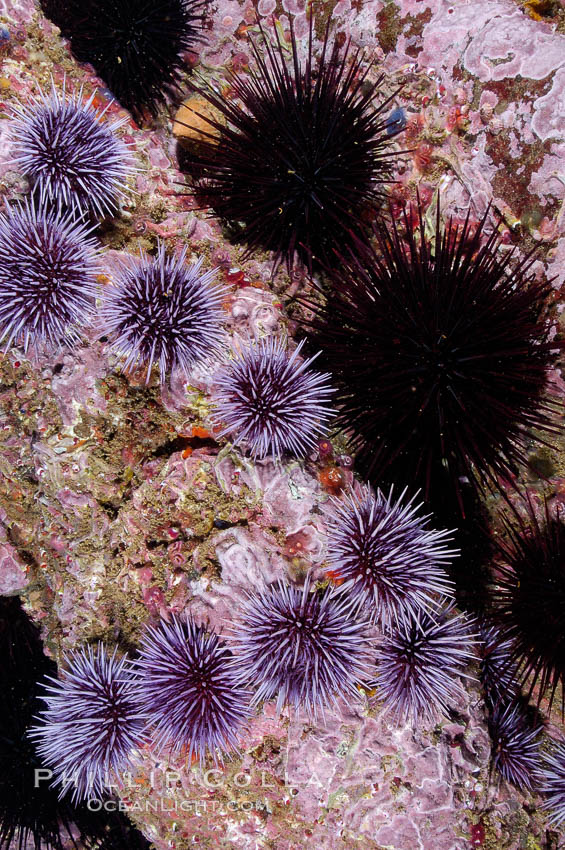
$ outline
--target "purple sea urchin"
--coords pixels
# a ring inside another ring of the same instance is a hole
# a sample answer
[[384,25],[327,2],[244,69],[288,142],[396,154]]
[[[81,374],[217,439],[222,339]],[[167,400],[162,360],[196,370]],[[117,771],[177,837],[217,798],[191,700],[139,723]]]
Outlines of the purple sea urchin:
[[38,751],[44,761],[54,772],[54,787],[60,787],[60,797],[72,788],[72,799],[77,801],[102,795],[110,780],[129,763],[130,753],[142,740],[143,722],[135,702],[132,669],[127,657],[118,657],[116,649],[111,655],[102,643],[94,647],[90,646],[74,652],[65,659],[65,669],[58,679],[47,677],[53,684],[45,685],[47,693],[43,698],[47,706],[37,719],[40,723],[30,729],[30,736],[36,740]]
[[385,636],[376,653],[377,673],[374,684],[378,698],[399,722],[433,721],[439,712],[447,713],[449,702],[459,691],[458,677],[462,675],[466,664],[474,658],[473,650],[474,641],[463,615],[450,616],[451,612],[449,607],[443,614],[434,616],[425,612],[410,621],[403,620]]
[[450,539],[448,531],[436,531],[428,527],[430,515],[418,514],[421,505],[414,504],[415,496],[408,500],[404,490],[398,499],[393,500],[393,488],[386,497],[379,489],[374,493],[366,486],[358,497],[353,491],[341,500],[333,498],[328,518],[328,558],[332,571],[345,581],[340,590],[360,604],[364,604],[381,627],[385,628],[411,617],[417,619],[420,612],[434,609],[439,599],[453,595],[452,585],[441,566],[458,553],[445,545]]
[[532,726],[527,717],[521,703],[514,701],[494,708],[489,718],[488,726],[492,747],[492,764],[505,779],[520,788],[532,790],[534,777],[539,765],[539,736],[543,726]]
[[539,517],[532,502],[527,498],[525,516],[515,507],[511,517],[505,517],[506,540],[499,543],[499,561],[494,592],[496,617],[513,643],[513,659],[517,664],[521,684],[528,689],[529,696],[536,688],[539,702],[548,693],[550,706],[560,686],[563,713],[565,710],[565,519],[559,511],[552,517],[546,501],[543,520]]
[[565,742],[554,742],[555,746],[552,752],[544,754],[541,766],[536,775],[539,785],[539,789],[545,794],[546,798],[540,807],[548,812],[548,820],[552,827],[559,827],[565,820]]
[[167,748],[174,754],[187,753],[188,764],[194,754],[202,763],[209,752],[216,762],[218,754],[238,748],[238,733],[249,717],[248,694],[235,680],[232,654],[224,641],[215,633],[206,627],[197,625],[190,616],[186,621],[173,616],[170,623],[162,621],[157,627],[149,627],[143,639],[139,657],[136,663],[139,674],[138,701],[158,750]]
[[56,664],[44,655],[38,629],[25,614],[17,597],[0,597],[0,656],[3,660],[0,666],[0,808],[0,850],[23,850],[28,847],[45,847],[54,850],[63,850],[68,836],[72,835],[73,807],[69,800],[59,801],[56,792],[45,783],[34,783],[35,771],[43,767],[26,733],[27,729],[40,705],[37,695],[37,680],[47,673],[56,673]]
[[370,649],[368,622],[355,616],[349,603],[343,596],[337,596],[327,589],[323,592],[311,591],[311,579],[308,575],[302,589],[281,582],[249,596],[234,627],[234,648],[241,680],[257,685],[254,702],[276,698],[277,713],[287,704],[297,709],[303,707],[309,717],[315,718],[340,696],[346,699],[359,697],[358,689],[369,677],[372,660]]
[[42,706],[40,694],[41,682],[46,675],[56,676],[57,668],[53,660],[44,654],[38,627],[25,614],[17,597],[0,597],[0,730],[0,849],[6,850],[75,850],[98,847],[107,850],[150,850],[150,844],[128,821],[124,813],[105,806],[96,811],[85,802],[73,803],[68,794],[59,800],[56,789],[49,785],[48,771],[38,756],[34,743],[26,732]]
[[93,107],[94,93],[84,102],[82,89],[70,96],[64,90],[59,96],[53,84],[50,97],[42,92],[38,98],[25,105],[18,105],[14,110],[16,117],[12,124],[12,134],[15,144],[15,161],[37,191],[42,204],[47,200],[71,207],[78,207],[80,211],[91,211],[100,216],[114,212],[126,189],[126,179],[132,167],[132,155],[127,147],[114,132],[124,123],[124,119],[105,123],[104,115],[108,107],[100,112]]
[[72,51],[79,62],[90,63],[122,105],[131,112],[139,123],[147,112],[155,117],[159,107],[178,92],[185,65],[184,54],[199,41],[208,0],[41,0],[42,9],[70,41]]
[[246,75],[230,72],[229,83],[235,97],[227,99],[207,82],[190,83],[190,88],[203,98],[227,120],[225,124],[202,113],[201,118],[209,124],[209,139],[199,138],[198,145],[182,153],[183,166],[195,176],[197,196],[220,218],[232,224],[233,238],[247,245],[249,253],[259,248],[273,251],[278,262],[283,258],[290,269],[296,256],[310,268],[315,261],[332,258],[336,244],[343,249],[352,243],[351,231],[365,231],[363,213],[381,205],[384,184],[391,182],[395,155],[390,139],[402,129],[391,124],[385,114],[395,94],[377,98],[383,82],[382,76],[372,83],[368,78],[373,66],[362,67],[362,57],[358,51],[351,57],[348,45],[342,52],[336,40],[331,46],[327,27],[319,60],[314,59],[312,18],[306,63],[302,63],[291,23],[291,61],[289,69],[278,29],[274,29],[275,45],[262,29],[262,45],[250,38],[250,48],[257,67]]
[[70,213],[62,214],[55,209],[37,208],[28,200],[24,204],[7,207],[0,215],[0,337],[4,338],[5,351],[13,344],[21,345],[26,352],[31,347],[71,345],[79,340],[78,326],[88,324],[94,308],[98,275],[101,271],[98,261],[96,243],[85,223]]
[[323,349],[322,364],[334,374],[338,384],[339,424],[353,433],[359,470],[372,480],[409,483],[420,488],[437,513],[440,505],[457,501],[463,511],[462,485],[469,480],[477,489],[498,475],[508,478],[517,465],[527,462],[524,446],[531,429],[551,432],[557,401],[545,397],[549,370],[562,343],[551,341],[544,308],[551,289],[550,283],[536,280],[530,269],[534,259],[531,255],[516,263],[512,251],[503,256],[499,253],[500,238],[496,230],[485,236],[488,211],[478,225],[440,224],[438,205],[434,239],[428,238],[421,208],[419,226],[414,233],[408,219],[404,236],[396,223],[376,227],[376,250],[359,243],[355,252],[345,255],[328,306],[310,323],[313,350]]
[[216,380],[216,421],[225,425],[221,436],[229,435],[237,445],[244,441],[249,446],[252,456],[262,458],[270,454],[275,458],[287,451],[299,457],[316,447],[316,440],[327,433],[326,424],[333,411],[324,404],[333,391],[328,382],[328,375],[317,373],[309,368],[316,357],[300,361],[301,342],[290,356],[283,341],[272,336],[247,347],[221,370]]
[[186,267],[186,247],[177,257],[166,254],[165,247],[161,242],[155,259],[142,252],[140,258],[131,265],[123,263],[112,287],[106,289],[100,312],[100,328],[110,337],[112,347],[125,357],[123,369],[127,371],[138,364],[147,365],[147,383],[154,363],[159,362],[161,383],[164,383],[167,373],[177,368],[186,374],[198,363],[220,351],[223,336],[221,303],[225,293],[223,285],[213,285],[216,269],[201,273],[202,259]]

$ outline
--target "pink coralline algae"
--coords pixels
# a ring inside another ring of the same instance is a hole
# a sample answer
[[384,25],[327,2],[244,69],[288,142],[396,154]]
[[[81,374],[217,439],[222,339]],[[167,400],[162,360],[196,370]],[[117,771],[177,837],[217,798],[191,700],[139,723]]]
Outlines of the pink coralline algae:
[[5,534],[3,529],[0,525],[0,595],[10,595],[22,591],[26,586],[28,582],[28,577],[24,565],[20,562],[14,547],[5,541]]
[[270,583],[284,576],[285,564],[279,552],[275,540],[253,524],[248,529],[235,527],[235,528],[219,532],[214,539],[215,550],[222,572],[222,582],[232,586],[250,589],[257,587],[261,580]]
[[[480,765],[487,765],[489,748],[488,742],[476,719],[467,714],[463,730],[465,741],[460,766],[454,767],[449,735],[444,734],[434,741],[424,733],[403,728],[394,732],[386,721],[345,712],[329,722],[315,738],[304,738],[300,724],[290,726],[286,773],[288,784],[297,791],[296,798],[313,822],[322,808],[329,809],[327,816],[336,829],[365,841],[376,840],[378,848],[384,844],[398,850],[415,847],[433,850],[435,841],[448,850],[460,850],[461,845],[453,833],[453,826],[463,814],[465,805],[470,806],[477,780]],[[450,781],[454,773],[466,777],[465,802],[454,799]],[[413,843],[405,844],[408,835]]]
[[231,314],[234,330],[247,338],[249,331],[254,339],[259,339],[265,335],[274,333],[277,329],[279,322],[279,315],[272,302],[277,301],[270,292],[254,287],[248,286],[240,289],[232,296]]
[[[491,80],[500,80],[518,75],[532,79],[543,79],[562,65],[565,46],[565,36],[556,36],[548,26],[541,26],[529,19],[511,3],[491,2],[478,9],[479,14],[474,25],[478,32],[464,52],[464,68],[483,82]],[[458,9],[455,14],[468,20],[471,9],[467,7]],[[478,11],[474,8],[473,17]],[[491,17],[485,18],[489,11]]]
[[[537,99],[534,103],[534,115],[532,121],[532,128],[538,137],[543,141],[550,139],[562,139],[562,130],[565,119],[565,67],[560,67],[554,76],[552,87],[547,94]],[[563,48],[565,51],[565,36],[563,42]]]

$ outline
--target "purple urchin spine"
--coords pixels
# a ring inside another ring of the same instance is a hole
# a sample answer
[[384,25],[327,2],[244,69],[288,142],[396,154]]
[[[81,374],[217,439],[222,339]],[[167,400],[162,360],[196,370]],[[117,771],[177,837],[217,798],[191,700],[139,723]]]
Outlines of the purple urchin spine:
[[115,212],[119,203],[124,197],[127,177],[133,171],[133,156],[129,149],[115,133],[127,119],[104,123],[104,117],[111,103],[99,112],[93,105],[96,91],[83,103],[83,88],[73,94],[66,94],[64,82],[62,94],[58,94],[53,83],[50,96],[41,91],[39,97],[24,105],[20,104],[14,107],[15,119],[12,123],[11,130],[16,154],[14,160],[38,192],[40,203],[50,202],[77,209],[81,212],[92,212],[101,217]]
[[377,673],[374,684],[378,697],[398,722],[434,721],[438,714],[448,712],[449,702],[458,695],[460,688],[458,680],[467,664],[474,659],[474,635],[469,634],[469,625],[462,614],[451,616],[451,605],[441,615],[435,616],[425,612],[410,621],[402,621],[385,636],[376,652]]
[[188,267],[185,263],[187,251],[185,247],[178,256],[167,255],[164,244],[160,242],[156,257],[152,258],[141,252],[140,258],[130,265],[122,264],[112,286],[105,290],[99,316],[99,330],[110,337],[111,345],[125,360],[122,367],[126,372],[140,365],[147,365],[147,384],[154,363],[159,363],[161,385],[165,382],[167,373],[178,368],[186,375],[199,363],[220,352],[224,334],[222,328],[223,311],[221,305],[226,291],[224,286],[213,284],[217,269],[201,272],[203,257]]
[[191,617],[184,621],[173,615],[170,623],[163,621],[156,627],[149,627],[143,639],[136,665],[139,677],[137,698],[140,710],[144,716],[155,748],[159,751],[166,749],[176,755],[187,752],[188,764],[194,755],[202,765],[208,752],[216,763],[221,754],[238,748],[238,734],[250,716],[248,694],[235,679],[232,653],[224,641],[214,632],[204,626],[197,625]]
[[286,704],[296,709],[304,708],[308,716],[314,719],[340,696],[346,699],[359,699],[359,688],[370,678],[373,656],[370,646],[368,621],[357,617],[346,600],[327,589],[323,592],[311,591],[311,578],[309,574],[302,589],[282,582],[249,595],[233,628],[233,643],[240,679],[257,687],[252,703],[276,698],[276,709],[278,714]]
[[26,353],[30,347],[74,345],[80,338],[77,326],[89,324],[92,318],[97,290],[97,278],[101,271],[96,241],[90,236],[91,230],[72,213],[61,213],[57,210],[35,205],[29,198],[22,204],[7,206],[0,216],[0,337],[5,340],[4,347],[6,352],[12,344],[21,345]]
[[543,727],[539,725],[533,727],[526,717],[523,705],[515,700],[503,705],[496,706],[489,717],[488,726],[492,747],[492,764],[506,780],[520,788],[532,790],[534,782],[534,777],[539,767],[539,736]]
[[134,676],[131,665],[126,656],[119,658],[115,649],[111,655],[102,643],[95,647],[89,646],[73,652],[65,658],[64,667],[59,679],[47,678],[54,684],[46,685],[46,694],[43,698],[48,708],[40,712],[37,725],[31,728],[29,734],[36,742],[39,755],[54,772],[53,787],[60,787],[60,798],[72,787],[72,798],[75,802],[103,794],[109,784],[130,761],[131,751],[143,742],[143,720],[139,714],[134,694]]
[[540,807],[548,812],[548,823],[553,827],[559,827],[565,820],[565,742],[552,742],[556,745],[551,753],[544,753],[541,765],[536,774],[539,789],[546,797]]
[[328,513],[328,560],[331,568],[343,581],[339,591],[346,593],[351,600],[366,607],[383,630],[411,618],[417,619],[421,612],[436,609],[439,601],[454,595],[452,585],[441,565],[448,562],[459,553],[445,544],[451,539],[449,531],[436,531],[428,527],[430,515],[418,514],[422,504],[414,504],[416,496],[405,500],[406,490],[394,501],[392,486],[387,497],[379,490],[373,493],[370,486],[362,487],[359,495],[352,491],[342,499],[333,498]]
[[327,434],[327,421],[335,412],[325,404],[333,390],[328,381],[329,375],[315,372],[309,368],[317,355],[301,362],[302,341],[290,355],[283,341],[270,337],[247,347],[220,371],[216,379],[216,405],[215,420],[224,426],[220,436],[230,435],[236,446],[245,441],[253,458],[263,458],[269,455],[276,459],[286,452],[299,457],[316,448],[316,439]]

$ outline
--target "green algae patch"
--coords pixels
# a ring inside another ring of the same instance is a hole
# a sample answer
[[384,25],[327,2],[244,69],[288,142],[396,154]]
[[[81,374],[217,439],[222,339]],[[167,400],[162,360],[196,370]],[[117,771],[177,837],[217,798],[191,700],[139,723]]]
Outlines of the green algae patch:
[[399,37],[403,30],[403,20],[400,16],[400,8],[393,2],[387,2],[383,9],[377,14],[377,22],[379,26],[377,37],[380,47],[386,53],[394,52]]

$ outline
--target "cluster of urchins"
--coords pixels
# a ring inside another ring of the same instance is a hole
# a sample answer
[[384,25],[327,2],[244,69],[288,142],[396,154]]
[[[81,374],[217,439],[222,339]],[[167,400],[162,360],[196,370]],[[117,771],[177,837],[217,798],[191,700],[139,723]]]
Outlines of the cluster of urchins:
[[[58,782],[76,780],[75,795],[101,790],[104,775],[123,769],[134,745],[140,746],[146,733],[154,749],[201,759],[236,747],[238,732],[250,716],[250,705],[275,698],[277,713],[287,705],[315,720],[340,697],[351,701],[372,690],[398,720],[432,720],[458,691],[458,676],[472,658],[473,638],[464,617],[439,608],[454,592],[441,565],[455,553],[447,547],[448,532],[431,530],[415,502],[365,490],[333,504],[330,520],[329,546],[333,565],[345,579],[339,588],[313,589],[309,575],[301,589],[283,582],[247,594],[229,629],[227,640],[222,639],[206,625],[198,625],[190,618],[176,618],[148,628],[134,664],[99,645],[76,652],[67,659],[62,677],[50,686],[42,722],[31,733],[39,739],[39,754],[57,770]],[[382,635],[375,646],[376,627]]]
[[[356,451],[357,469],[381,491],[361,488],[334,502],[329,519],[328,551],[339,586],[324,590],[280,584],[249,595],[226,642],[204,625],[176,618],[149,629],[134,663],[99,646],[76,652],[49,693],[42,723],[33,731],[45,760],[63,777],[77,775],[76,796],[99,790],[106,772],[119,770],[148,734],[154,747],[204,758],[233,748],[255,702],[272,698],[316,716],[338,696],[354,696],[363,685],[400,718],[414,720],[445,710],[478,642],[495,762],[505,777],[527,788],[538,774],[555,822],[565,819],[565,748],[559,746],[537,767],[538,728],[519,692],[522,686],[553,697],[565,678],[565,529],[546,502],[544,517],[530,500],[512,510],[492,587],[494,624],[484,618],[475,626],[452,611],[453,588],[444,570],[455,551],[447,548],[448,533],[431,530],[411,498],[393,496],[392,484],[417,488],[438,514],[465,517],[470,503],[481,502],[486,487],[511,478],[526,461],[529,434],[553,432],[559,407],[547,383],[559,347],[546,312],[552,285],[534,274],[532,254],[518,262],[512,250],[504,254],[496,227],[489,234],[490,209],[479,222],[441,223],[439,209],[378,217],[398,154],[390,143],[402,128],[402,110],[385,115],[397,92],[384,97],[360,55],[330,44],[329,26],[317,59],[311,30],[304,62],[292,33],[289,46],[262,30],[250,44],[256,68],[246,74],[230,72],[230,98],[204,79],[188,86],[213,109],[198,116],[209,123],[209,134],[181,155],[196,195],[233,229],[231,238],[312,273],[316,296],[302,302],[308,339],[291,352],[273,337],[248,347],[218,369],[215,415],[224,432],[257,456],[305,455],[327,431],[331,414]],[[159,364],[162,382],[176,368],[188,373],[199,361],[222,353],[222,287],[213,285],[214,274],[164,251],[123,264],[112,285],[99,290],[100,256],[86,220],[116,209],[133,166],[131,153],[83,96],[53,93],[18,109],[14,129],[17,161],[34,186],[31,199],[6,211],[0,221],[0,326],[7,345],[39,346],[73,342],[100,300],[97,324],[130,366]],[[82,1],[44,0],[44,7],[62,27],[78,59],[89,61],[139,119],[173,94],[181,78],[181,54],[192,44],[204,4],[169,0],[171,14],[153,30],[146,0],[123,0],[123,21],[108,14],[115,4],[99,3],[95,15],[85,17]],[[316,373],[301,355],[303,344],[315,351],[331,375]],[[146,54],[133,55],[128,45],[146,43]]]
[[158,754],[203,762],[208,754],[216,761],[227,751],[235,750],[255,706],[264,700],[276,700],[277,713],[287,705],[316,721],[341,698],[351,703],[368,696],[399,722],[435,722],[460,692],[459,677],[464,676],[478,644],[482,647],[480,673],[488,707],[494,766],[517,787],[532,789],[536,783],[547,793],[546,806],[557,823],[563,819],[565,747],[560,745],[542,761],[539,754],[541,723],[520,693],[520,672],[513,640],[496,625],[481,622],[479,634],[471,632],[477,623],[453,611],[453,588],[443,567],[458,553],[448,547],[450,532],[433,530],[412,500],[366,489],[333,501],[328,511],[330,565],[343,579],[338,588],[313,589],[309,575],[301,589],[283,582],[247,594],[223,639],[205,623],[197,624],[191,616],[176,617],[147,628],[135,661],[100,644],[75,651],[66,659],[59,679],[53,679],[45,698],[47,706],[31,734],[38,742],[38,752],[55,773],[55,784],[78,800],[102,793],[107,783],[135,764],[135,751],[147,744]]

